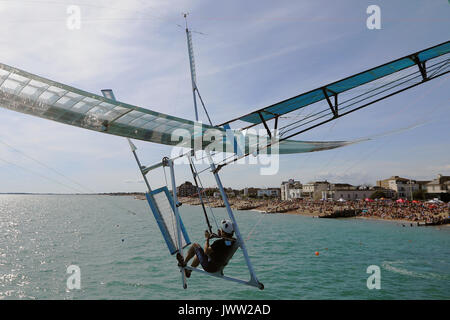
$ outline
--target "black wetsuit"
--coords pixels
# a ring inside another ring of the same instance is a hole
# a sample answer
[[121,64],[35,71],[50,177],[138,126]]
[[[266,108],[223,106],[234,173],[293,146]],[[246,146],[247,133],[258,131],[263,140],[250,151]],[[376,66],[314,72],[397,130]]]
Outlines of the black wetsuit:
[[205,254],[204,250],[200,247],[196,248],[195,252],[204,270],[211,273],[217,272],[220,268],[224,266],[229,255],[233,249],[233,245],[235,241],[231,241],[222,238],[217,240],[210,246],[212,251],[209,256]]

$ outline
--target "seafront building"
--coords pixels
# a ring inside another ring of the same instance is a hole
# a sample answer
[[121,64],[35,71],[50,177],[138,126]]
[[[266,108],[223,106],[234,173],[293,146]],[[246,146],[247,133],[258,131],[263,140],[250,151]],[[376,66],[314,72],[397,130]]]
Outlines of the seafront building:
[[328,190],[321,190],[321,200],[356,200],[368,198],[375,191],[368,188],[359,188],[355,186],[349,184],[343,183],[328,183]]
[[450,201],[450,176],[443,176],[442,174],[438,174],[437,178],[429,182],[425,185],[427,193],[441,200],[446,201]]
[[425,187],[429,181],[420,181],[404,178],[397,176],[393,176],[389,178],[382,180],[378,180],[376,183],[377,186],[385,189],[389,189],[395,192],[396,197],[401,198],[408,199],[412,199],[414,192],[421,190],[425,191]]
[[297,199],[302,197],[302,189],[303,187],[300,181],[297,181],[293,179],[289,179],[288,181],[283,181],[281,184],[280,192],[281,198],[282,201],[286,200]]
[[[318,181],[302,184],[299,180],[291,179],[282,182],[280,188],[261,188],[247,187],[241,190],[226,189],[227,197],[250,198],[261,198],[265,197],[282,199],[282,201],[307,198],[317,200],[332,200],[336,201],[343,200],[363,200],[374,196],[377,198],[400,198],[410,200],[438,198],[443,201],[450,201],[450,176],[445,176],[438,174],[437,178],[431,181],[421,181],[395,176],[385,179],[376,181],[376,186],[355,186],[345,183],[331,183],[327,181]],[[178,195],[183,197],[194,196],[198,194],[197,188],[191,182],[187,181],[177,188]],[[205,188],[204,193],[217,199],[222,198],[217,188]],[[421,191],[418,195],[414,193]]]
[[437,179],[435,179],[426,184],[427,192],[430,193],[449,193],[450,191],[450,176],[443,176],[442,174],[438,174],[438,175]]
[[331,183],[327,181],[319,181],[311,182],[301,185],[301,182],[291,179],[288,181],[283,181],[281,185],[281,200],[290,200],[300,198],[309,198],[317,200],[362,200],[371,197],[374,192],[381,191],[385,198],[392,198],[396,197],[396,192],[390,189],[377,186],[371,187],[354,186],[346,183]]
[[315,198],[320,198],[322,194],[323,191],[329,191],[330,189],[330,184],[327,180],[323,181],[310,182],[303,185],[302,194],[303,192],[304,197]]
[[322,199],[333,200],[337,201],[340,200],[347,200],[345,201],[352,200],[363,200],[370,197],[374,192],[374,190],[369,188],[365,189],[358,189],[355,187],[352,189],[347,188],[341,189],[337,189],[328,191],[324,191],[322,195]]

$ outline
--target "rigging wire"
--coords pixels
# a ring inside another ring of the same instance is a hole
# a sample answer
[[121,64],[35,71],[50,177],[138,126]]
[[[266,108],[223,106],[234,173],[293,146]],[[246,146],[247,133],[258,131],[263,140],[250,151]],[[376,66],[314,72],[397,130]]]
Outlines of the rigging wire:
[[[95,191],[71,178],[65,175],[58,170],[33,157],[32,157],[23,151],[1,140],[0,142],[12,150],[35,162],[40,165],[53,172],[59,175],[68,181],[80,187],[81,188],[75,188],[69,185],[64,184],[57,180],[48,177],[29,169],[3,159],[0,160],[4,162],[17,167],[23,170],[31,173],[45,179],[56,183],[62,185],[79,193],[96,193]],[[125,211],[136,215],[137,213],[127,208],[125,208],[119,205],[115,204],[114,205],[109,202],[107,202],[111,207],[118,208]]]
[[[374,146],[374,148],[367,153],[362,155],[363,156],[349,166],[344,170],[344,174],[348,172],[351,169],[353,169],[361,164],[366,159],[374,153],[378,151],[382,147],[383,147],[393,139],[392,136],[387,143]],[[396,132],[408,130],[417,127],[426,123],[430,121],[430,120],[426,121],[422,121],[411,125],[407,127],[400,130],[393,130]],[[416,99],[410,106],[418,103],[419,101],[424,99],[430,92],[432,88],[428,88],[428,90],[422,94],[420,98]],[[427,113],[430,116],[437,110],[438,106],[435,106],[431,111]],[[442,84],[448,79],[442,78],[438,85],[438,86],[442,86]],[[398,114],[408,107],[407,104],[396,113]],[[377,135],[378,136],[390,135],[392,133],[386,133]]]
[[209,231],[212,235],[212,227],[209,220],[206,210],[202,195],[203,191],[203,189],[200,189],[195,171],[191,160],[189,156],[187,156],[188,158],[191,171],[195,184],[197,188],[197,191],[204,214]]
[[65,184],[59,181],[49,177],[45,176],[34,171],[25,167],[19,165],[11,162],[7,160],[0,158],[0,161],[16,167],[21,169],[25,171],[33,174],[38,176],[42,178],[58,184],[67,188],[75,191],[80,194],[80,190]]
[[65,175],[59,171],[47,165],[41,161],[37,159],[32,157],[20,150],[1,140],[0,139],[0,143],[6,146],[12,150],[35,162],[49,170],[66,179],[77,185],[83,189],[88,190],[93,193],[96,193],[93,190],[83,185],[71,178]]
[[[206,202],[210,212],[214,220],[217,229],[218,227],[219,229],[218,224],[216,218],[213,212],[212,208],[210,204],[209,196],[206,194],[204,186],[200,177],[199,173],[198,173],[194,163],[193,163],[191,158],[188,155],[189,162],[192,163],[192,167],[197,177],[202,191],[205,196]],[[206,212],[205,213],[206,215]]]
[[198,96],[199,96],[201,103],[205,112],[209,122],[212,127],[213,125],[213,124],[211,120],[205,105],[198,89],[197,86],[196,87],[195,91],[196,91]]
[[[337,118],[330,127],[330,128],[327,133],[328,135],[332,133],[331,132],[335,127],[338,121],[339,121],[339,117],[338,120]],[[327,163],[324,167],[328,165],[334,158],[335,157],[330,157],[329,161]],[[320,169],[316,171],[315,179],[317,179],[317,175],[319,171],[320,172],[323,168],[323,167],[321,168]],[[324,137],[320,140],[324,140],[325,138],[325,134]],[[311,156],[311,153],[310,154]]]

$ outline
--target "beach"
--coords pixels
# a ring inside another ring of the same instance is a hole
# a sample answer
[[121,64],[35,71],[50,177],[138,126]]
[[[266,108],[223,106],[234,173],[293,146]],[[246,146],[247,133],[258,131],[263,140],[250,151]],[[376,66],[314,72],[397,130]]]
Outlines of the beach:
[[[251,198],[247,199],[229,198],[230,206],[236,210],[251,210],[269,214],[274,213],[295,214],[320,218],[338,218],[351,217],[368,219],[389,220],[410,223],[417,225],[434,225],[449,224],[450,207],[446,203],[436,204],[432,204],[425,202],[409,202],[398,203],[392,200],[372,201],[367,201],[363,200],[340,202],[336,201],[316,201],[308,199],[299,200],[298,199],[283,201],[275,199],[259,199]],[[182,204],[192,205],[202,205],[198,197],[182,197],[178,199]],[[215,198],[204,202],[213,208],[224,207],[223,200]]]

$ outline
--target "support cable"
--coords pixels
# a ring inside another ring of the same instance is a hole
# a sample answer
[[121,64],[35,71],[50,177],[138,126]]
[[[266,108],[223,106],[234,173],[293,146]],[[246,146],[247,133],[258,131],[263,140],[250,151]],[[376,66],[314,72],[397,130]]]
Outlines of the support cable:
[[200,189],[196,174],[194,170],[192,162],[189,156],[188,155],[189,163],[190,167],[193,178],[195,183],[202,208],[206,221],[208,228],[210,234],[213,234],[212,229],[206,210],[202,195],[203,189],[204,188]]

